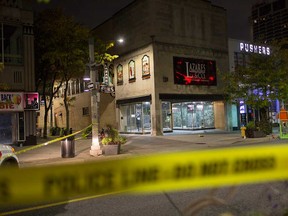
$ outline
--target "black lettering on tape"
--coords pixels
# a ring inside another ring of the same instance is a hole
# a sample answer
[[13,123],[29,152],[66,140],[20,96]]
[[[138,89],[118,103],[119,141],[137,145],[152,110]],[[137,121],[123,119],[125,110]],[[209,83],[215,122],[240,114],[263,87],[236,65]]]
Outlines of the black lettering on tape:
[[70,175],[66,174],[68,175],[54,176],[50,176],[45,179],[44,184],[44,192],[46,196],[52,196],[55,194],[60,194],[64,196],[70,195],[71,191],[81,192],[80,191],[80,185],[78,180],[76,176]]
[[155,182],[159,179],[159,171],[158,167],[150,167],[146,168],[143,168],[134,170],[130,172],[126,171],[128,170],[123,170],[121,176],[122,185],[126,187],[132,186],[136,184],[144,183],[148,183]]
[[66,196],[77,193],[85,193],[93,191],[101,191],[114,187],[114,173],[110,170],[105,171],[97,171],[90,173],[86,175],[81,180],[81,176],[68,174],[64,174],[60,176],[50,176],[45,179],[44,184],[44,192],[46,196],[53,196],[59,194],[63,196]]
[[100,189],[102,190],[105,189],[110,189],[114,187],[114,172],[111,171],[113,170],[109,170],[102,172],[98,172],[92,173],[86,176],[85,180],[87,183],[88,190],[90,187],[90,190],[96,191]]
[[204,176],[211,176],[225,174],[228,172],[228,162],[224,160],[222,161],[204,162],[205,163],[201,164],[201,175]]
[[260,157],[256,158],[240,159],[239,159],[235,161],[233,167],[233,171],[236,173],[240,173],[261,170],[270,170],[275,168],[276,162],[274,157]]
[[0,184],[0,200],[1,202],[5,202],[9,201],[10,197],[11,197],[10,190],[8,182],[8,179],[4,178],[5,179],[1,179]]
[[179,179],[191,178],[192,177],[195,175],[195,169],[193,165],[191,164],[187,164],[185,165],[178,165],[174,167],[173,172],[173,178],[178,180]]

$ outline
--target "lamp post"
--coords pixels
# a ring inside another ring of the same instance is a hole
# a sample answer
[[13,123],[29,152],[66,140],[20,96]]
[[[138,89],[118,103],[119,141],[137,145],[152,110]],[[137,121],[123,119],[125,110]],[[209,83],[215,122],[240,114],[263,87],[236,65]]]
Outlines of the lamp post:
[[100,99],[99,86],[98,73],[96,69],[97,64],[95,63],[94,52],[94,38],[90,38],[89,41],[89,59],[90,79],[90,83],[93,83],[94,88],[93,86],[91,93],[91,112],[92,132],[92,143],[90,151],[90,155],[95,156],[101,155],[102,153],[100,146],[98,132],[99,134],[99,105]]
[[[101,155],[102,153],[100,146],[98,132],[99,134],[99,121],[100,117],[99,114],[100,92],[100,88],[98,72],[96,69],[98,65],[99,66],[102,64],[96,64],[94,54],[94,38],[90,38],[89,41],[89,64],[88,64],[90,72],[90,81],[89,86],[92,86],[91,97],[91,111],[92,133],[92,143],[90,151],[90,155],[95,156]],[[115,88],[110,86],[109,85],[109,71],[108,67],[105,63],[104,66],[103,64],[104,68],[105,77],[104,75],[105,81],[104,79],[106,85],[102,92],[105,93],[115,93]],[[118,41],[119,43],[123,43],[124,41],[121,37]]]

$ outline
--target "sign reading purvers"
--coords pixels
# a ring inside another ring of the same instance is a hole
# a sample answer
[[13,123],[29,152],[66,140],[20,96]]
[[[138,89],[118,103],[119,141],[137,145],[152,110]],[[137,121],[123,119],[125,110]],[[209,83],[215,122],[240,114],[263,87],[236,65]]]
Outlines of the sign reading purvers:
[[196,59],[192,58],[174,57],[173,56],[174,74],[174,83],[176,84],[187,85],[217,85],[216,74],[216,62],[212,60]]
[[270,49],[269,47],[265,46],[257,45],[246,43],[240,42],[239,47],[241,52],[254,53],[265,55],[269,55],[271,54]]

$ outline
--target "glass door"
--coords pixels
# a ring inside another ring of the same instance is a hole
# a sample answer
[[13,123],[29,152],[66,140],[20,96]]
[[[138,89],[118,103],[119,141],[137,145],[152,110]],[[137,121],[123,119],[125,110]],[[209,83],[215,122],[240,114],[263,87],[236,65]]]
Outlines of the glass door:
[[173,121],[173,128],[176,129],[182,129],[182,113],[181,109],[182,105],[181,103],[174,103],[176,104],[172,104]]
[[139,102],[141,103],[137,103],[122,105],[120,107],[120,131],[124,132],[139,133],[147,132],[151,131],[151,119],[150,106],[150,102]]
[[142,106],[143,112],[143,130],[144,132],[148,132],[151,131],[151,115],[150,106],[150,102],[143,102]]
[[172,127],[171,110],[171,103],[169,102],[162,102],[162,122],[163,132],[172,131]]

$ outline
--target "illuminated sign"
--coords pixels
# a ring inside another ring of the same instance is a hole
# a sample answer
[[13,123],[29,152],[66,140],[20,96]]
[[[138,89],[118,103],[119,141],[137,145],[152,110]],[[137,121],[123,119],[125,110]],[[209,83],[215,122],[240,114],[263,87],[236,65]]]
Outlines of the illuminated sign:
[[39,110],[40,106],[39,108],[39,94],[36,92],[32,92],[30,93],[24,93],[24,109],[27,110]]
[[198,59],[190,58],[177,57],[173,57],[174,71],[174,83],[176,84],[189,85],[217,85],[216,76],[216,62],[211,60]]
[[23,111],[23,93],[17,92],[0,92],[0,111]]
[[246,106],[244,102],[244,100],[243,102],[241,99],[239,108],[240,110],[240,114],[245,114],[246,112]]
[[266,55],[270,55],[271,54],[270,49],[269,47],[259,45],[255,45],[247,43],[240,42],[239,46],[240,50],[240,51],[250,53],[254,53]]

